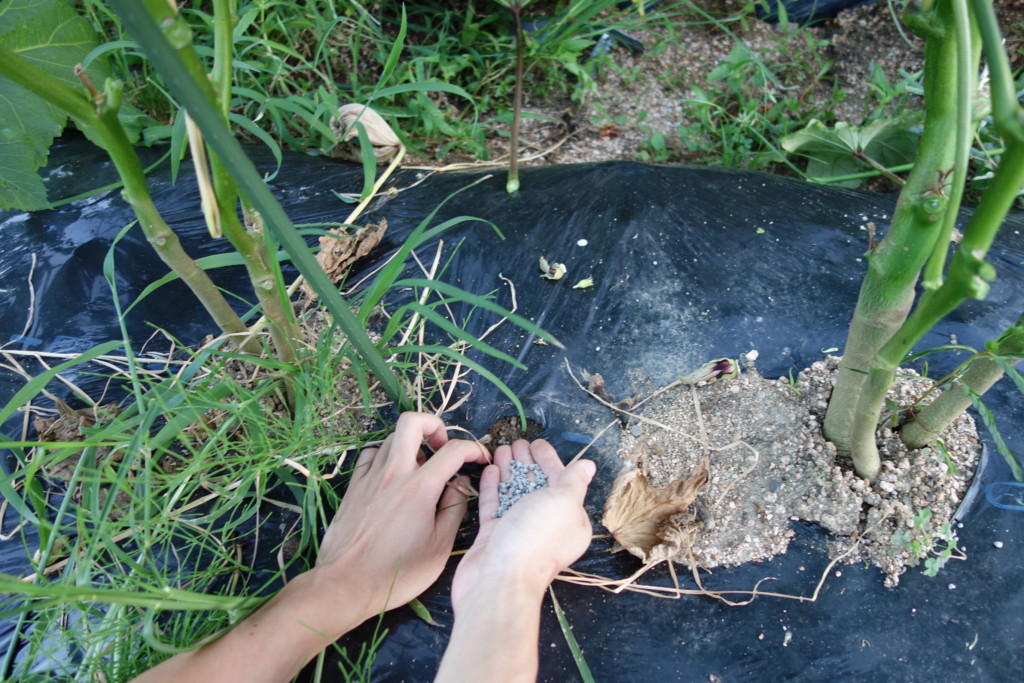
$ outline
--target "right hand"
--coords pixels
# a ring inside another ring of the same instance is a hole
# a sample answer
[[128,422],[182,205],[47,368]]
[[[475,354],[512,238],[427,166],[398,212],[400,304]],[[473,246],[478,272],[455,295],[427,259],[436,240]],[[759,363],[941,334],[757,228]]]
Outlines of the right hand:
[[[494,464],[487,467],[481,476],[479,502],[480,526],[476,541],[459,564],[453,580],[452,595],[453,608],[457,611],[461,602],[473,593],[484,592],[497,581],[512,582],[537,595],[541,594],[560,571],[579,558],[589,546],[592,533],[591,523],[583,505],[585,494],[597,467],[591,460],[580,460],[567,467],[562,464],[554,448],[543,439],[531,443],[520,439],[511,446],[501,446],[495,451]],[[510,462],[514,459],[522,463],[539,465],[548,479],[548,487],[527,494],[499,518],[492,517],[499,505],[498,484],[510,478]]]

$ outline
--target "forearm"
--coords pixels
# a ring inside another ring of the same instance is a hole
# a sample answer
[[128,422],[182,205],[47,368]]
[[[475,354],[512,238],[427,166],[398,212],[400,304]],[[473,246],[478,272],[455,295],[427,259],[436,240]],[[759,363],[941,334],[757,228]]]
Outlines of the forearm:
[[262,607],[218,639],[195,650],[177,655],[135,679],[144,683],[163,681],[218,681],[273,682],[290,680],[300,668],[323,649],[369,616],[361,601],[331,581],[325,581],[313,570],[297,577]]
[[544,592],[533,587],[528,588],[497,579],[492,586],[464,597],[456,607],[455,623],[450,641],[442,661],[435,683],[491,681],[535,681],[537,676],[540,609]]

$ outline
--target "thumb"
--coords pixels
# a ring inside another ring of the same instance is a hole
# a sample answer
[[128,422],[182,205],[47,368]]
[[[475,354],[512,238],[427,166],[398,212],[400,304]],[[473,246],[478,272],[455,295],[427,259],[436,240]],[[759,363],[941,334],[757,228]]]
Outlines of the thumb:
[[589,485],[596,472],[596,466],[594,462],[583,458],[567,466],[561,474],[556,485],[557,488],[568,490],[574,498],[582,505]]
[[438,504],[438,511],[435,518],[435,529],[439,537],[449,550],[454,542],[457,532],[466,513],[468,497],[466,491],[470,489],[469,479],[463,476],[457,476],[445,489]]

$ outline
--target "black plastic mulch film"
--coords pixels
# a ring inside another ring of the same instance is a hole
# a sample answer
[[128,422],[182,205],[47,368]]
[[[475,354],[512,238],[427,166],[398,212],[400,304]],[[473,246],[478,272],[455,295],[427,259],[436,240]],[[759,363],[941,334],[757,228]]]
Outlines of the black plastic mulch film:
[[[610,413],[575,387],[564,366],[602,373],[612,396],[629,395],[631,377],[642,376],[659,386],[712,358],[759,350],[758,369],[768,378],[794,373],[822,357],[822,349],[842,346],[863,270],[868,221],[884,230],[893,211],[894,197],[819,186],[757,173],[612,162],[524,170],[520,194],[507,196],[501,172],[449,200],[435,221],[466,214],[496,223],[505,239],[483,223],[464,223],[442,237],[450,263],[443,279],[478,295],[493,292],[506,307],[512,300],[501,276],[514,282],[520,312],[554,334],[567,349],[533,344],[533,338],[507,323],[489,341],[527,364],[525,373],[483,356],[478,358],[510,385],[566,460],[612,419]],[[910,569],[895,589],[885,589],[879,570],[861,565],[838,566],[814,604],[762,597],[745,607],[729,607],[706,597],[667,600],[556,583],[556,591],[595,678],[608,681],[805,680],[1021,680],[1024,676],[1024,553],[1024,513],[997,507],[984,497],[984,487],[1013,477],[992,447],[961,512],[960,540],[970,559],[948,564],[935,579]],[[22,334],[29,302],[27,282],[31,252],[37,253],[35,314],[22,348],[68,348],[120,338],[101,264],[113,238],[134,217],[114,191],[49,212],[1,215],[0,340]],[[989,255],[999,275],[987,300],[966,303],[921,342],[923,348],[951,342],[980,347],[1020,315],[1024,298],[1024,218],[1013,215]],[[431,627],[405,608],[390,612],[383,621],[389,632],[374,664],[374,680],[432,680],[453,620],[447,597],[455,561],[422,600],[439,624]],[[361,169],[323,159],[288,156],[272,187],[295,222],[337,221],[349,211],[331,192],[359,191]],[[823,531],[795,523],[796,536],[785,556],[705,576],[707,589],[748,589],[768,575],[774,591],[810,596],[827,562]],[[384,260],[430,210],[482,174],[435,175],[376,208],[364,220],[387,217],[389,233],[368,262]],[[138,343],[148,338],[156,325],[193,344],[212,329],[201,308],[173,284],[132,311],[127,326]],[[165,171],[152,179],[156,201],[195,257],[224,249],[206,234],[190,174],[172,186]],[[81,144],[60,144],[49,172],[51,193],[75,194],[114,177],[95,151]],[[125,302],[166,272],[136,228],[116,247],[118,287]],[[545,604],[540,645],[541,681],[575,681],[580,677],[549,604]],[[1010,449],[1024,453],[1024,401],[1003,381],[986,397]],[[480,435],[512,406],[492,385],[480,380],[467,407],[450,419]],[[586,503],[599,534],[601,506],[618,471],[617,438],[611,429],[589,452],[599,469]],[[624,553],[609,555],[609,540],[598,539],[576,568],[617,579],[638,570],[639,561]],[[568,265],[567,276],[556,283],[540,279],[538,256]],[[0,546],[0,571],[25,571],[11,552]],[[963,359],[950,355],[931,359],[933,377]],[[6,402],[18,386],[14,377],[0,377],[0,399]],[[371,639],[372,622],[351,633],[342,644]],[[216,276],[226,286],[245,292],[238,272]],[[495,319],[477,312],[469,332],[483,332]],[[667,569],[659,566],[643,580],[669,586]],[[468,521],[457,544],[468,547],[476,530]],[[405,172],[393,185],[411,186],[417,175]],[[593,277],[593,289],[572,289],[584,277]],[[501,633],[480,636],[500,648]]]

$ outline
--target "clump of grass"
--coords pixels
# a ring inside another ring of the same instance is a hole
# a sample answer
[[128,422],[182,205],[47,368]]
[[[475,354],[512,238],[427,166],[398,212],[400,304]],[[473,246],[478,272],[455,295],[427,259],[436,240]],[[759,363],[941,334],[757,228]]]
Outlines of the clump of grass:
[[[140,361],[128,340],[110,342],[31,380],[0,413],[2,419],[21,409],[30,417],[55,415],[40,394],[59,372],[77,371],[123,387],[121,406],[84,421],[69,412],[59,441],[44,441],[30,431],[28,418],[19,437],[5,440],[16,466],[0,479],[0,493],[21,519],[18,527],[3,532],[20,539],[26,576],[0,575],[6,598],[0,606],[0,618],[17,622],[6,656],[3,674],[21,680],[32,670],[124,681],[179,649],[192,647],[236,623],[279,587],[284,577],[307,568],[315,558],[319,535],[337,507],[355,455],[367,442],[379,440],[395,418],[395,407],[326,314],[314,309],[302,318],[302,338],[293,367],[269,357],[241,356],[217,339],[191,352],[179,348],[163,371],[151,369],[154,357]],[[375,344],[412,395],[417,409],[440,414],[465,401],[467,373],[475,368],[498,380],[466,355],[471,349],[504,356],[463,330],[472,319],[487,312],[549,336],[486,297],[472,295],[435,279],[445,255],[439,249],[418,278],[399,279],[407,255],[465,217],[432,225],[433,214],[420,225],[392,261],[350,300],[360,303],[359,317],[375,331]],[[288,409],[279,376],[289,372],[295,407]],[[0,349],[4,364],[18,371],[25,363]],[[392,287],[411,292],[410,300],[392,301]],[[470,307],[456,319],[452,306]]]
[[[493,11],[472,4],[455,6],[439,0],[409,5],[385,1],[373,10],[357,3],[273,3],[240,1],[236,3],[231,119],[240,137],[272,146],[325,154],[334,154],[337,142],[329,127],[340,102],[370,103],[387,118],[398,123],[404,144],[418,155],[440,159],[456,153],[488,159],[487,136],[507,125],[503,115],[511,110],[515,81],[515,38],[511,19],[495,2]],[[586,67],[590,52],[601,33],[614,25],[629,29],[640,21],[636,13],[617,9],[614,0],[567,2],[524,10],[524,20],[551,19],[525,35],[524,68],[532,97],[545,98],[556,92],[578,102],[594,83],[592,71]],[[126,98],[149,116],[143,138],[149,143],[167,141],[180,145],[185,126],[166,87],[113,13],[99,0],[82,0],[82,11],[109,42],[94,53],[109,60],[117,77],[126,82]],[[213,17],[202,4],[181,8],[201,57],[213,59]],[[396,40],[406,45],[384,88],[380,76],[388,67]]]
[[718,17],[691,2],[686,4],[690,11],[685,29],[666,26],[669,41],[674,30],[699,30],[726,33],[735,45],[725,58],[713,68],[704,82],[679,81],[676,74],[665,75],[676,90],[694,93],[683,101],[683,121],[674,137],[653,135],[642,154],[643,158],[653,161],[674,161],[766,170],[800,175],[800,171],[789,163],[779,144],[781,138],[815,120],[830,122],[835,120],[832,110],[845,96],[843,91],[830,84],[829,74],[832,64],[823,54],[828,43],[809,30],[793,27],[773,34],[769,48],[756,49],[746,44],[730,27],[750,20],[752,5]]

